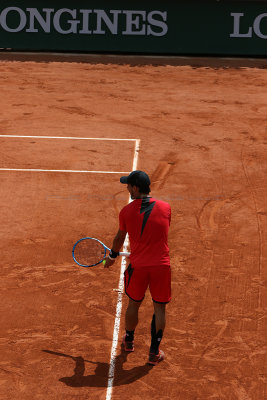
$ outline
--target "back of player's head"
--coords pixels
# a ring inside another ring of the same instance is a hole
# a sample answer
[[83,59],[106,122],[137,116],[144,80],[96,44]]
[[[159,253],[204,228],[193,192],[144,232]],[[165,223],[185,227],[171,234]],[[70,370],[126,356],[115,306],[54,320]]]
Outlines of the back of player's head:
[[124,176],[120,178],[120,182],[124,184],[129,184],[132,186],[137,186],[139,189],[140,193],[149,194],[150,190],[150,185],[151,183],[149,177],[144,171],[136,170],[137,171],[132,171],[128,176]]

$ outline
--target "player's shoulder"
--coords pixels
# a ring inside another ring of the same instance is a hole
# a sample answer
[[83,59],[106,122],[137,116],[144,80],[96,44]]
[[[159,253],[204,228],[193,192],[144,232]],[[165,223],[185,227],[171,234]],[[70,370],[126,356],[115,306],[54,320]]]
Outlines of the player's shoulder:
[[162,199],[157,199],[152,197],[151,200],[151,201],[155,201],[155,202],[158,206],[162,208],[169,209],[171,208],[170,204],[165,201],[161,200]]
[[134,201],[133,201],[129,203],[122,208],[120,212],[121,214],[126,213],[130,210],[134,208],[135,208],[136,205]]
[[[126,212],[131,212],[131,210],[135,210],[140,208],[142,203],[143,202],[139,200],[141,199],[137,199],[129,203],[122,208],[120,213],[123,214],[128,213]],[[153,202],[158,205],[157,206],[158,208],[163,209],[170,210],[171,208],[169,204],[165,201],[151,197],[149,197],[145,199],[150,201],[148,202],[151,203]]]

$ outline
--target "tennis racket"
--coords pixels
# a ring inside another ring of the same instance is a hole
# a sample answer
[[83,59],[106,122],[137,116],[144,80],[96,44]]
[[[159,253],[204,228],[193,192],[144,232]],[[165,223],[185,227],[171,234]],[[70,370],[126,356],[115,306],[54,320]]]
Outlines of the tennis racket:
[[[106,256],[106,253],[111,251],[106,245],[96,238],[87,237],[81,239],[77,241],[73,247],[72,254],[74,260],[79,266],[86,267],[92,267],[102,263]],[[120,252],[119,255],[128,257],[131,254],[128,252]]]

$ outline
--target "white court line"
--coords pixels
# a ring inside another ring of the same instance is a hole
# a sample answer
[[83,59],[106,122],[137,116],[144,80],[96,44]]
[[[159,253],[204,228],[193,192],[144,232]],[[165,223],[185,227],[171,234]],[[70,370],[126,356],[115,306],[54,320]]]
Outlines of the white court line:
[[[54,139],[77,140],[86,140],[109,141],[128,141],[137,143],[138,139],[132,139],[110,138],[103,138],[89,137],[91,138],[85,137],[75,137],[41,136],[32,136],[26,135],[28,136],[18,135],[4,135],[0,134],[0,137],[5,138],[29,138],[34,139],[32,138],[39,139]],[[30,169],[8,168],[0,168],[0,171],[7,171],[36,172],[40,172],[73,173],[88,173],[111,174],[129,174],[129,171],[105,171],[83,170],[55,170],[49,169],[51,170],[41,169]]]
[[[124,285],[124,273],[126,265],[126,257],[122,257],[120,274],[118,295],[114,328],[113,335],[113,339],[111,351],[110,366],[109,365],[108,382],[106,396],[106,400],[110,400],[112,395],[113,386],[115,369],[115,364],[117,349],[121,315],[122,305],[122,301]],[[140,146],[140,140],[136,139],[134,155],[132,169],[133,171],[137,169],[138,158]],[[128,252],[129,239],[127,234],[124,244],[123,248],[123,252]],[[132,202],[130,196],[128,203]]]
[[48,136],[32,136],[12,135],[0,135],[0,137],[15,138],[26,138],[45,139],[57,139],[76,140],[89,140],[108,141],[135,141],[139,139],[131,139],[111,138],[103,138],[89,137],[91,138],[85,137],[68,137]]
[[82,170],[56,170],[36,169],[20,169],[0,168],[0,171],[11,171],[30,172],[48,172],[67,173],[89,173],[108,174],[129,174],[129,172],[121,171],[102,171]]

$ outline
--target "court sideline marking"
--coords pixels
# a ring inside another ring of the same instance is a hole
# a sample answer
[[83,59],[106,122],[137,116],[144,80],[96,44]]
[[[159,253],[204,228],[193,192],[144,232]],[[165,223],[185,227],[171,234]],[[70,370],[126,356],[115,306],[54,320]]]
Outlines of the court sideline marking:
[[[112,395],[113,386],[115,369],[115,363],[117,351],[118,339],[120,324],[122,306],[122,302],[124,285],[124,273],[126,265],[126,257],[122,257],[120,274],[118,295],[115,318],[113,336],[109,369],[108,376],[108,382],[106,396],[106,400],[110,400]],[[138,158],[140,146],[140,139],[136,139],[135,142],[134,158],[133,159],[132,171],[137,169]],[[124,244],[123,249],[124,253],[128,251],[129,239],[127,234]],[[128,205],[132,201],[129,195]]]

